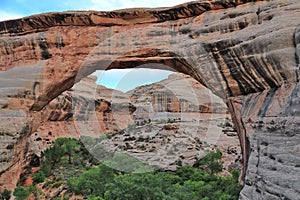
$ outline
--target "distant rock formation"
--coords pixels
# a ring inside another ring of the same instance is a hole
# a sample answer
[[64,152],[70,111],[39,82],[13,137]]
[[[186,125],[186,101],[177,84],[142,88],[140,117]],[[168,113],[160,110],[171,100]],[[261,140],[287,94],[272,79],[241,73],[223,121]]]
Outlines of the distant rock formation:
[[138,107],[141,106],[151,107],[152,112],[187,112],[210,113],[227,113],[227,108],[224,102],[219,98],[213,94],[206,88],[190,76],[178,73],[180,74],[173,74],[168,77],[168,79],[152,84],[144,86],[141,86],[127,93],[132,93],[131,98],[132,103]]

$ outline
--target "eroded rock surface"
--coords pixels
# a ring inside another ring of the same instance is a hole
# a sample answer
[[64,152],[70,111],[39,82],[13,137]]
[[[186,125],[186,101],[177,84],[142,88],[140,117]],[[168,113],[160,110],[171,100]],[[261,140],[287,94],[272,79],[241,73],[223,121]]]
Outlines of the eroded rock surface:
[[[263,93],[259,96],[267,94],[266,103],[257,104],[262,116],[272,111],[271,105],[279,109],[283,100],[290,96],[292,105],[296,105],[298,96],[291,95],[285,90],[275,89],[298,83],[299,66],[300,22],[300,2],[296,0],[255,1],[251,0],[213,0],[211,1],[197,1],[171,8],[151,9],[133,9],[110,12],[75,12],[53,13],[32,16],[23,19],[0,22],[0,68],[5,77],[10,74],[10,80],[1,82],[2,89],[12,84],[16,87],[24,87],[32,93],[23,101],[16,100],[13,107],[9,106],[9,96],[1,97],[1,107],[6,112],[20,109],[25,111],[26,121],[30,131],[25,136],[37,130],[42,121],[40,112],[48,103],[73,86],[77,82],[97,69],[132,68],[145,64],[149,68],[172,68],[177,71],[190,75],[223,99],[244,95],[249,99],[251,94]],[[293,179],[289,184],[277,183],[279,179],[287,176],[284,170],[276,169],[277,178],[271,178],[271,173],[264,169],[273,166],[274,159],[267,159],[254,167],[255,155],[261,155],[256,141],[259,136],[269,135],[269,130],[248,128],[247,123],[248,116],[244,112],[251,113],[255,112],[255,107],[249,107],[249,102],[240,102],[239,98],[230,100],[229,106],[239,133],[243,154],[245,171],[250,156],[248,172],[246,176],[246,184],[250,179],[251,184],[246,185],[240,198],[249,199],[255,197],[296,199],[299,195],[298,182]],[[289,163],[295,163],[288,158],[298,159],[297,148],[291,156],[290,149],[284,146],[299,143],[298,131],[293,129],[293,124],[297,123],[298,110],[294,107],[284,111],[293,117],[282,114],[275,115],[275,124],[286,124],[286,129],[296,133],[291,144],[288,139],[276,140],[275,135],[271,134],[272,143],[269,143],[268,148],[279,148],[282,154],[290,155],[282,163],[282,169],[290,169],[296,173],[298,167],[289,167]],[[34,74],[25,84],[22,78],[11,75],[16,72],[23,75]],[[277,93],[279,101],[268,103],[275,91],[282,91]],[[24,137],[18,137],[13,144],[25,144]],[[22,159],[16,159],[8,165],[13,166]],[[21,150],[14,152],[20,158]],[[281,137],[282,131],[274,131]],[[288,122],[280,122],[284,117]],[[31,69],[36,73],[28,73]],[[259,174],[258,179],[252,178]],[[291,193],[284,192],[284,188]],[[259,188],[252,194],[255,188]]]
[[173,74],[168,77],[168,79],[152,84],[138,87],[132,91],[126,92],[129,96],[131,93],[131,101],[135,106],[140,108],[144,107],[145,110],[155,112],[181,112],[210,113],[227,113],[227,108],[223,100],[219,98],[213,94],[206,88],[190,76],[179,73],[177,74]]
[[299,91],[300,83],[296,84],[286,84],[277,89],[272,89],[262,92],[240,97],[233,98],[231,101],[239,113],[241,122],[245,127],[249,141],[250,148],[251,152],[249,152],[250,156],[248,163],[248,168],[245,181],[245,186],[241,193],[241,199],[295,199],[299,198],[300,186],[300,170],[299,166],[300,160],[299,131]]

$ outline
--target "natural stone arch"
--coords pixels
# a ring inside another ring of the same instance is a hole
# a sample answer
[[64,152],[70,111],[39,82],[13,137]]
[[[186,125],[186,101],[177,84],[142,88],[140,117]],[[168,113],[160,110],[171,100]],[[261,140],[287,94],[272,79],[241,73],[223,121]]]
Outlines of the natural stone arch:
[[[48,89],[43,91],[40,95],[36,94],[38,98],[34,105],[32,106],[31,110],[40,110],[50,101],[66,90],[71,88],[74,84],[78,82],[83,78],[98,70],[126,69],[129,68],[139,68],[139,66],[143,65],[143,68],[147,68],[167,70],[183,73],[189,75],[199,81],[202,85],[206,86],[205,82],[199,74],[196,68],[189,61],[173,52],[164,52],[163,50],[155,49],[142,49],[135,52],[126,52],[123,56],[117,57],[113,60],[103,60],[99,59],[90,61],[88,58],[86,63],[83,63],[77,72],[75,77],[73,76],[63,82],[59,88],[53,86]],[[34,83],[33,89],[38,85],[39,87],[41,83]],[[41,82],[46,82],[43,80],[44,76],[42,76]]]
[[[165,51],[165,49],[158,49],[152,48],[143,49],[133,52],[124,52],[122,56],[115,56],[102,59],[100,58],[89,60],[89,55],[98,54],[98,47],[93,49],[86,59],[81,65],[75,75],[59,83],[60,87],[56,87],[55,85],[51,85],[50,89],[43,92],[41,88],[45,81],[45,77],[43,74],[38,82],[34,82],[33,89],[34,94],[37,98],[31,108],[32,111],[40,111],[52,100],[72,87],[83,78],[88,76],[97,70],[109,70],[118,69],[139,68],[139,66],[145,67],[152,69],[170,70],[191,76],[205,87],[207,87],[207,84],[197,69],[194,64],[190,63],[191,58],[188,56],[179,55],[175,52]],[[250,155],[248,151],[249,145],[248,137],[242,137],[241,142],[246,142],[246,145],[242,146],[242,151],[247,153],[243,155],[242,162],[244,166],[240,181],[242,183],[245,175],[245,171],[247,168],[247,162]],[[48,62],[45,62],[45,66],[47,66]],[[226,102],[225,97],[224,100]]]
[[[206,2],[198,1],[172,8],[158,9],[142,9],[108,12],[79,12],[53,13],[29,17],[22,20],[14,20],[0,23],[1,70],[5,71],[15,67],[33,65],[42,59],[44,63],[44,71],[41,76],[41,94],[31,108],[30,114],[43,108],[47,103],[61,92],[71,88],[87,56],[96,48],[96,60],[101,60],[107,64],[112,61],[111,56],[117,55],[120,59],[131,58],[120,56],[125,52],[135,52],[139,50],[156,48],[163,52],[174,52],[187,62],[196,67],[196,77],[215,93],[228,100],[230,109],[240,133],[241,141],[248,153],[244,157],[249,156],[250,150],[252,157],[251,168],[249,172],[247,190],[243,198],[247,199],[256,198],[260,190],[270,198],[280,197],[279,191],[289,198],[299,195],[299,189],[296,184],[290,189],[279,181],[274,181],[274,177],[269,174],[262,178],[258,178],[259,168],[265,168],[259,161],[255,164],[256,154],[261,155],[260,141],[264,139],[256,124],[263,126],[263,120],[267,117],[297,117],[298,82],[299,60],[299,12],[295,12],[300,8],[298,0],[250,1],[216,1]],[[134,43],[134,40],[128,40],[125,33],[129,30],[133,30],[131,39],[140,35],[148,36],[140,39],[140,43]],[[280,190],[270,192],[265,189],[269,183],[279,186]],[[285,128],[298,127],[297,120],[288,123]],[[110,40],[104,41],[116,34],[123,35],[119,40]],[[250,142],[251,147],[245,146],[245,142],[248,137],[252,138]],[[129,47],[138,47],[138,49],[129,49],[123,51],[129,41]],[[138,62],[144,59],[137,56],[130,57]],[[294,174],[299,174],[296,167],[290,167]],[[284,174],[283,169],[278,171],[278,178]],[[167,50],[175,42],[176,49]],[[272,121],[279,126],[286,123]],[[91,67],[92,72],[97,68]],[[282,101],[276,98],[282,97]],[[255,187],[260,188],[257,192]],[[296,139],[290,143],[300,140]],[[252,192],[250,196],[249,187]]]

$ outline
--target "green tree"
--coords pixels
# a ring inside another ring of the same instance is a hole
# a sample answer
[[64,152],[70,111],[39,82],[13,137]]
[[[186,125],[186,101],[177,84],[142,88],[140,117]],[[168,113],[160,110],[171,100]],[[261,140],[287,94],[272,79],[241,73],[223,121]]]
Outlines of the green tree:
[[55,141],[55,145],[57,145],[61,147],[61,148],[68,157],[69,164],[72,164],[72,157],[76,150],[78,151],[80,147],[80,144],[78,140],[71,138],[59,138]]
[[238,185],[237,180],[232,176],[220,177],[216,175],[204,172],[203,170],[190,167],[184,167],[178,168],[176,172],[155,172],[136,174],[122,173],[112,169],[103,164],[102,164],[97,168],[92,168],[84,173],[79,177],[68,180],[69,188],[77,194],[81,194],[90,199],[115,199],[124,200],[130,199],[134,200],[145,199],[154,199],[177,200],[187,199],[188,200],[208,199],[225,200],[238,200],[238,194],[241,189]]
[[9,200],[11,196],[11,191],[10,191],[6,189],[0,194],[0,199],[3,200]]
[[111,168],[110,168],[103,164],[100,164],[98,168],[93,167],[87,171],[86,171],[79,177],[72,178],[68,180],[68,184],[71,190],[75,192],[77,194],[81,194],[87,196],[92,196],[92,195],[96,196],[103,197],[106,190],[106,185],[111,182],[114,178],[116,171]]
[[188,166],[183,166],[185,167],[181,167],[176,170],[175,173],[177,175],[182,178],[180,184],[182,184],[186,181],[190,180],[195,181],[200,180],[204,180],[205,178],[205,174],[206,174],[203,170]]
[[198,167],[208,172],[212,175],[216,173],[218,173],[222,171],[223,166],[221,162],[220,163],[221,156],[222,158],[222,153],[218,150],[215,152],[209,152],[205,157],[200,160],[196,162],[194,166]]
[[30,192],[29,188],[26,188],[22,186],[18,186],[14,191],[13,194],[14,195],[16,200],[27,200],[25,199],[29,196]]
[[224,194],[220,196],[219,199],[220,200],[232,200],[233,199],[231,195],[227,194]]
[[143,199],[165,199],[167,195],[164,189],[170,187],[171,182],[165,181],[158,174],[148,173],[142,174],[126,174],[120,175],[115,177],[113,182],[108,185],[108,189],[105,194],[105,199],[114,199],[125,200],[132,199],[136,200]]
[[54,146],[51,147],[47,149],[43,152],[42,153],[42,163],[41,168],[44,172],[46,176],[49,176],[51,172],[55,167],[57,163],[59,163],[61,159],[65,153],[65,151],[61,146],[57,145],[54,142]]
[[36,184],[44,182],[45,178],[45,175],[43,171],[38,171],[38,172],[34,174],[33,180],[34,184]]
[[[89,167],[84,171],[77,171],[75,175],[70,176],[67,181],[70,190],[77,194],[82,194],[85,198],[93,200],[116,199],[130,199],[134,200],[145,199],[150,200],[154,199],[177,200],[185,199],[190,200],[196,200],[200,199],[205,200],[213,199],[220,200],[237,200],[241,188],[238,184],[239,171],[235,170],[232,171],[232,176],[228,176],[222,177],[215,174],[223,169],[220,160],[223,155],[218,151],[209,153],[202,159],[196,163],[199,168],[191,167],[180,167],[174,172],[154,172],[153,168],[140,162],[134,158],[122,153],[115,153],[112,159],[104,162],[97,167]],[[62,139],[55,142],[53,148],[44,154],[41,173],[35,173],[36,182],[42,181],[44,171],[51,171],[51,167],[59,165],[66,164],[66,168],[71,166],[66,163],[75,163],[79,159],[88,158],[90,163],[90,157],[84,146],[80,142],[75,140],[70,142],[69,139]],[[83,138],[90,141],[91,146],[97,146],[98,141],[93,140],[89,138]],[[26,191],[19,189],[21,191],[16,191],[17,196],[21,193],[26,194]],[[98,148],[94,148],[99,153],[103,153]],[[118,171],[114,169],[120,169],[123,171]],[[55,153],[59,155],[52,155]]]
[[98,197],[92,196],[87,198],[89,199],[87,200],[106,200],[101,197]]
[[237,181],[237,183],[240,175],[240,174],[239,170],[235,169],[234,168],[231,172],[233,179]]
[[[89,153],[84,147],[82,143],[78,140],[70,138],[59,138],[54,142],[53,146],[47,149],[43,152],[42,153],[41,166],[41,170],[44,174],[46,178],[47,177],[51,175],[51,173],[61,161],[63,157],[68,156],[68,164],[72,164],[75,158],[80,157],[78,158],[86,159],[90,160],[91,155]],[[43,177],[39,173],[37,179]]]
[[[201,197],[203,197],[202,190],[205,186],[205,182],[203,181],[185,181],[183,185],[178,185],[180,184],[173,185],[171,195],[172,193],[172,198],[179,199],[193,200],[197,200]],[[204,195],[205,197],[205,194]]]

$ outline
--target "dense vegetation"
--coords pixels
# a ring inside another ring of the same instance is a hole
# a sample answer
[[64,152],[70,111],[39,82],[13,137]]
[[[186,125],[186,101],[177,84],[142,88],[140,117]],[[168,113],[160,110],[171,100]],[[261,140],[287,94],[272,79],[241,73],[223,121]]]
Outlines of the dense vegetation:
[[73,178],[68,181],[71,190],[77,194],[81,194],[92,199],[98,198],[99,199],[117,199],[121,200],[134,199],[138,200],[143,199],[160,199],[197,200],[201,199],[206,200],[210,199],[229,200],[238,199],[240,188],[237,183],[238,173],[233,176],[220,177],[216,175],[212,175],[202,170],[191,167],[182,167],[174,172],[160,172],[144,173],[140,174],[136,173],[131,174],[125,173],[121,173],[110,168],[103,164],[102,163],[99,167],[91,169],[85,172],[79,177]]
[[[55,141],[54,145],[43,153],[41,161],[41,169],[33,175],[34,185],[29,188],[20,186],[16,188],[13,194],[17,199],[25,199],[31,193],[35,191],[35,195],[39,195],[36,188],[37,183],[42,187],[46,187],[52,184],[52,187],[65,188],[64,199],[67,199],[74,194],[83,196],[89,199],[108,200],[126,200],[130,199],[135,200],[147,199],[184,200],[231,200],[238,199],[239,192],[241,188],[238,184],[238,170],[233,170],[232,175],[223,177],[217,175],[222,169],[222,165],[219,161],[222,155],[220,151],[208,153],[207,156],[195,163],[195,167],[180,167],[174,172],[155,171],[150,167],[124,154],[116,153],[111,160],[100,163],[96,162],[79,140],[62,138]],[[43,198],[51,197],[44,194]],[[122,171],[117,170],[122,165]]]

